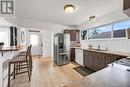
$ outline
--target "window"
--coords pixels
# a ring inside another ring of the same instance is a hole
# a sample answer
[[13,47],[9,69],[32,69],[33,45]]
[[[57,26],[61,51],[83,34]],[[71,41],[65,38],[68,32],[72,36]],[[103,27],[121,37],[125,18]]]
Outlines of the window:
[[123,21],[114,23],[107,25],[102,26],[94,28],[81,31],[81,36],[82,40],[89,39],[87,40],[92,39],[98,39],[113,38],[124,38],[128,36],[126,36],[127,34],[126,30],[127,32],[129,28],[130,30],[130,20],[125,20],[127,21]]
[[38,45],[38,35],[34,34],[31,34],[30,37],[30,44],[34,46]]
[[130,29],[130,20],[126,21],[115,23],[113,29],[114,29],[113,33],[113,37],[116,38],[122,37],[126,37],[126,31],[129,27]]
[[10,32],[9,28],[6,28],[0,27],[0,42],[4,42],[4,46],[9,46],[10,42]]
[[85,30],[83,31],[81,31],[81,39],[83,40],[87,39],[87,32],[89,31]]
[[88,39],[96,39],[107,38],[111,38],[112,25],[106,25],[108,26],[96,27],[98,28],[88,30],[89,35],[88,33]]
[[88,39],[93,39],[97,36],[97,32],[96,29],[89,29],[88,32]]

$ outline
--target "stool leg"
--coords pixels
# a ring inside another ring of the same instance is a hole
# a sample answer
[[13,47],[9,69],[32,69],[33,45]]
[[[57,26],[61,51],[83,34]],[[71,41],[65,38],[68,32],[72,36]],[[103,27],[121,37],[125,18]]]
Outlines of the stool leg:
[[31,81],[30,76],[30,70],[28,65],[29,65],[27,60],[27,69],[28,73],[29,81]]
[[20,68],[21,64],[19,62],[18,66],[19,64],[19,70],[20,72]]
[[32,61],[31,57],[29,62],[30,66],[30,73],[32,76]]
[[18,69],[19,69],[18,63],[16,63],[16,75],[18,73]]
[[15,79],[15,73],[16,69],[15,71],[16,67],[16,64],[14,62],[14,69],[13,73],[14,71],[13,75],[13,79]]
[[9,62],[8,71],[8,87],[10,87],[10,72],[11,66]]

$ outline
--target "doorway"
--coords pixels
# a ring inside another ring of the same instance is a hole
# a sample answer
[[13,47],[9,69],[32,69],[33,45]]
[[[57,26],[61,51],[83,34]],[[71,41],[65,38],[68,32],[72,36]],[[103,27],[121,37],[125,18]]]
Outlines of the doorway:
[[29,30],[29,44],[33,45],[32,46],[32,54],[36,56],[42,56],[42,35],[40,31],[37,31]]

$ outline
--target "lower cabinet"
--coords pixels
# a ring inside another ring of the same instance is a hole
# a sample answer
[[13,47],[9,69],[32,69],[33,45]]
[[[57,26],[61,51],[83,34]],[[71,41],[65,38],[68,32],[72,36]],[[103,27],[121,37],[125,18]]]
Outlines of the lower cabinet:
[[84,60],[83,60],[84,62],[84,66],[94,71],[97,71],[102,69],[106,67],[107,67],[107,65],[111,63],[124,57],[126,56],[122,56],[110,54],[103,53],[91,51],[88,51],[84,50],[84,56],[83,54],[84,58]]
[[82,61],[84,61],[83,64],[84,62],[84,66],[90,69],[93,69],[94,60],[93,62],[94,59],[93,58],[92,52],[88,51],[84,51],[84,55],[82,56],[84,56],[84,60]]
[[70,48],[70,61],[75,61],[75,48]]
[[93,62],[94,60],[93,64],[94,62],[93,66],[93,70],[96,71],[97,71],[106,67],[105,59],[106,59],[104,54],[102,53],[98,53],[94,52],[93,55],[94,53]]
[[106,63],[107,65],[106,66],[111,63],[118,60],[123,58],[124,57],[125,59],[125,56],[122,56],[110,54],[106,54]]

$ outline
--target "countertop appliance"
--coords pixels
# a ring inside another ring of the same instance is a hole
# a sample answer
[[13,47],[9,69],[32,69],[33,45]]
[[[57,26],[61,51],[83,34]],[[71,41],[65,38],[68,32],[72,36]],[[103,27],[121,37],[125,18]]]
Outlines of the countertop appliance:
[[58,33],[54,35],[54,63],[58,65],[62,65],[67,64],[70,62],[70,36],[71,35],[62,33]]

